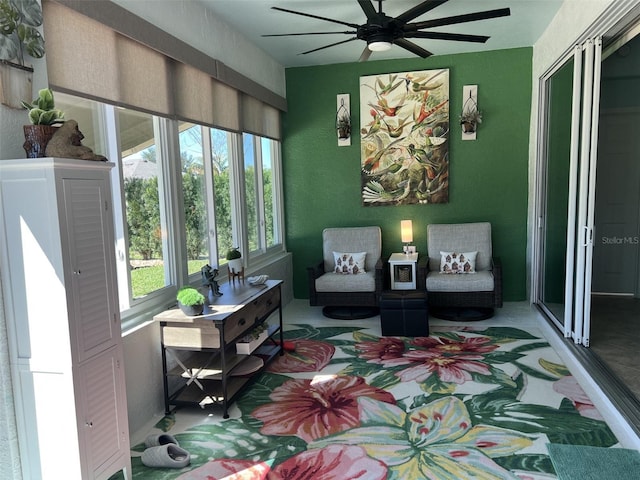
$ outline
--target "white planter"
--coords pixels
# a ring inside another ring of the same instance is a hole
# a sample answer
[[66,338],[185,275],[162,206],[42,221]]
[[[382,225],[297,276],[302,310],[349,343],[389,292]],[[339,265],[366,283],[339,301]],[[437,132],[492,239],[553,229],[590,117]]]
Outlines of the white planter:
[[228,261],[228,266],[229,270],[233,273],[240,273],[243,269],[243,261],[242,257],[237,259],[233,259]]

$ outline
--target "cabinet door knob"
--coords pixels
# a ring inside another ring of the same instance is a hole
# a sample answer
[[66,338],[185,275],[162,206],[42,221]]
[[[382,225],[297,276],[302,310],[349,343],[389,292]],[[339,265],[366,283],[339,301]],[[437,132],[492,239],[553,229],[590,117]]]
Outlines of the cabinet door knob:
[[89,427],[89,428],[93,427],[93,422],[89,421],[85,423],[85,426]]

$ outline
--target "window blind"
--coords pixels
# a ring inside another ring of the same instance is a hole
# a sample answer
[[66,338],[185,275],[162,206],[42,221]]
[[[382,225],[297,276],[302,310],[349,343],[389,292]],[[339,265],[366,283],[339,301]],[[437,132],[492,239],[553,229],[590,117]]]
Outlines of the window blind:
[[66,0],[43,0],[44,32],[47,43],[46,61],[50,86],[58,90],[156,114],[233,131],[244,131],[275,139],[281,139],[280,111],[286,109],[286,101],[279,96],[138,17],[112,2],[99,0],[89,2]]

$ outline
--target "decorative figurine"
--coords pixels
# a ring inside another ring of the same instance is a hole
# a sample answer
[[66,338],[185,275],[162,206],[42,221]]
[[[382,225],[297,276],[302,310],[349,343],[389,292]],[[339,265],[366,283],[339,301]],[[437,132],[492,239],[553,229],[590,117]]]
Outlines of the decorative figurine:
[[224,295],[220,292],[220,288],[218,282],[215,278],[219,273],[218,269],[214,269],[208,264],[201,268],[202,282],[203,286],[209,286],[211,290],[212,295],[218,297]]
[[74,120],[66,120],[57,130],[47,145],[46,150],[46,155],[52,157],[73,158],[96,161],[107,161],[106,157],[96,154],[88,147],[82,145],[82,140],[84,136],[78,128],[78,123]]

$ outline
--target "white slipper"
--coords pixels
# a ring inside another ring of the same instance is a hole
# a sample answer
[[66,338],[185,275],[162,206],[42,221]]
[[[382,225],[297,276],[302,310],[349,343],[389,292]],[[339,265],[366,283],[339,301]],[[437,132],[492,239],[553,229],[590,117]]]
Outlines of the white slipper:
[[156,433],[154,434],[149,434],[145,440],[145,447],[147,448],[156,446],[160,446],[170,444],[174,444],[179,447],[178,441],[172,435],[165,433]]
[[144,465],[148,467],[175,468],[182,468],[190,464],[190,454],[185,450],[173,444],[165,444],[167,445],[156,446],[148,448],[142,453],[141,460]]

